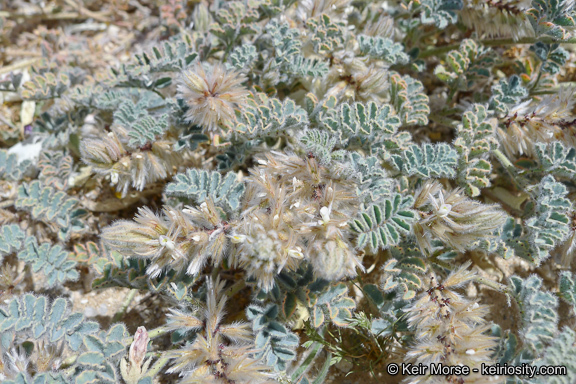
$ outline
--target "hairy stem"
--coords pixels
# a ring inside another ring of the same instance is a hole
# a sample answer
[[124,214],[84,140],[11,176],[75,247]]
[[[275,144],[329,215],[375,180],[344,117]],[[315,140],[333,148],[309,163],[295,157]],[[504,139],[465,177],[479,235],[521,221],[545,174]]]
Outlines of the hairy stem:
[[225,291],[225,295],[229,298],[233,297],[235,295],[239,292],[246,287],[246,283],[244,279],[241,279],[231,286]]
[[121,307],[114,315],[112,319],[112,323],[118,322],[125,314],[130,304],[133,300],[138,291],[137,289],[132,289],[128,294],[123,302]]
[[153,366],[146,372],[146,376],[151,377],[155,377],[162,368],[168,363],[169,359],[170,358],[165,357],[161,358],[155,362]]

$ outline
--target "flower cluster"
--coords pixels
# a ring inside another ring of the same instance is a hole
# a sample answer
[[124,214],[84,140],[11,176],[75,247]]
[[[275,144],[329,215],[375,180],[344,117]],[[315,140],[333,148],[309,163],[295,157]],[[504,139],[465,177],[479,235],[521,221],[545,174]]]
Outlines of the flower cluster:
[[[407,309],[408,323],[415,332],[415,342],[406,355],[405,361],[428,366],[432,364],[442,364],[448,366],[464,365],[472,369],[480,367],[482,363],[489,364],[493,363],[491,357],[497,344],[497,339],[487,335],[490,325],[486,324],[484,318],[489,312],[489,308],[474,301],[469,301],[453,290],[474,280],[476,274],[468,269],[471,263],[465,263],[441,282],[432,275],[430,279],[429,288]],[[485,376],[478,373],[472,373],[468,376],[433,376],[428,370],[428,375],[409,378],[404,382],[412,384],[461,383],[493,383],[502,382],[502,378]]]
[[459,251],[463,251],[472,246],[473,242],[479,239],[491,236],[506,220],[506,215],[495,205],[482,204],[467,197],[461,189],[454,189],[446,192],[438,182],[426,182],[416,194],[414,206],[420,211],[421,219],[414,227],[417,242],[424,253],[429,253],[432,248],[431,241],[435,239],[440,240],[447,245]]
[[166,356],[174,362],[168,372],[178,372],[184,378],[180,381],[187,384],[198,383],[224,384],[235,383],[265,383],[272,382],[268,373],[269,368],[261,362],[251,357],[255,353],[252,342],[252,337],[249,324],[238,322],[227,324],[222,324],[227,298],[223,293],[225,282],[217,280],[214,282],[208,278],[206,303],[204,308],[196,308],[195,312],[172,310],[166,327],[168,331],[195,332],[196,336],[193,342],[189,343],[182,348],[168,352]]

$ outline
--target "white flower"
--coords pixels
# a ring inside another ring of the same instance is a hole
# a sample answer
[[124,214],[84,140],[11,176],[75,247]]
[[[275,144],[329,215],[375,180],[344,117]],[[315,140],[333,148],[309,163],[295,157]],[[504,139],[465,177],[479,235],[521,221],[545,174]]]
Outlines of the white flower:
[[434,207],[437,216],[440,217],[444,218],[448,216],[452,209],[452,205],[450,204],[445,203],[443,194],[441,191],[439,194],[440,205],[438,202],[431,194],[429,194],[429,198],[431,202]]
[[110,180],[112,185],[114,185],[118,183],[119,178],[119,174],[117,172],[113,171],[110,174]]
[[231,237],[230,235],[231,242],[236,244],[241,243],[242,243],[246,240],[247,236],[243,235],[232,235]]
[[295,207],[296,208],[298,208],[300,205],[300,201],[297,201],[291,205],[290,208],[291,209]]
[[322,218],[323,219],[318,221],[318,225],[327,225],[330,220],[331,207],[322,207],[320,210],[320,214]]
[[295,249],[291,249],[288,251],[288,255],[294,258],[299,259],[303,259],[304,257],[302,250],[300,247],[296,247]]
[[295,177],[294,176],[292,182],[293,186],[293,190],[296,191],[296,189],[303,185],[303,182]]
[[171,250],[174,250],[175,246],[175,243],[171,239],[166,236],[162,235],[160,235],[158,241],[160,245],[160,246],[165,247]]

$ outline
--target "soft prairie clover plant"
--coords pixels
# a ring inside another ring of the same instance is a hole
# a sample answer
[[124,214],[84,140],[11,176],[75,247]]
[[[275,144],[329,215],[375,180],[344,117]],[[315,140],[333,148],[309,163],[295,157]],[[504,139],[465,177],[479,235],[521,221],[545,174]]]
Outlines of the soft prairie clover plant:
[[575,81],[576,6],[573,0],[466,0],[368,1],[334,0],[137,1],[7,0],[0,5],[0,377],[1,383],[108,383],[149,384],[157,382],[252,384],[277,382],[285,384],[335,382],[446,383],[497,382],[505,379],[489,376],[384,376],[390,362],[476,366],[496,363],[535,368],[548,364],[566,367],[565,375],[505,378],[508,383],[575,383],[573,315],[576,307],[576,214]]

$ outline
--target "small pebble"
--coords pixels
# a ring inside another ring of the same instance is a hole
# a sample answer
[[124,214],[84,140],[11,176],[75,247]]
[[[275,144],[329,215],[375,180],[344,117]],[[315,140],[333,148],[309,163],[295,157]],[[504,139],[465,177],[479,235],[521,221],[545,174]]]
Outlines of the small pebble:
[[88,303],[88,300],[87,299],[83,299],[79,302],[82,304],[84,304]]
[[353,367],[354,366],[353,363],[349,362],[348,360],[342,359],[336,365],[335,364],[336,368],[345,373],[349,372]]
[[92,317],[96,316],[96,310],[92,307],[88,306],[90,307],[86,307],[84,311],[84,315],[87,317]]
[[98,309],[98,311],[99,315],[104,316],[107,314],[108,310],[108,306],[105,304],[101,304]]

